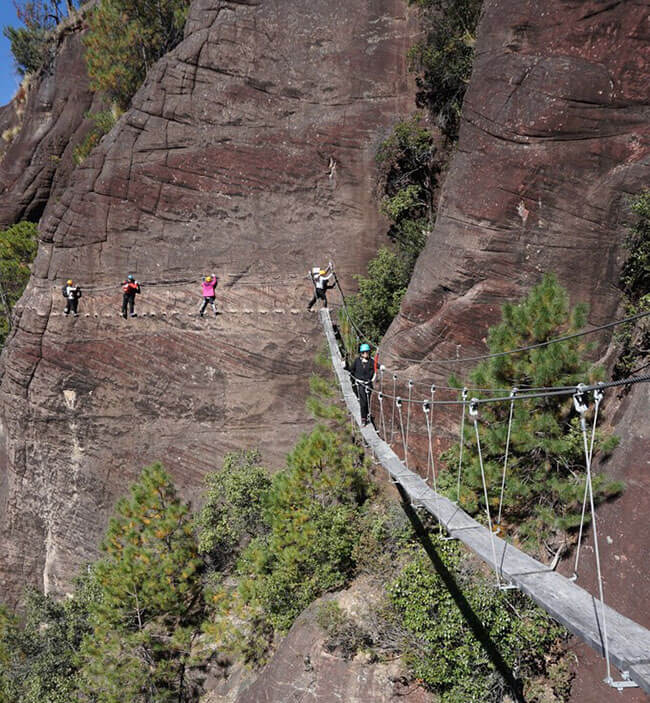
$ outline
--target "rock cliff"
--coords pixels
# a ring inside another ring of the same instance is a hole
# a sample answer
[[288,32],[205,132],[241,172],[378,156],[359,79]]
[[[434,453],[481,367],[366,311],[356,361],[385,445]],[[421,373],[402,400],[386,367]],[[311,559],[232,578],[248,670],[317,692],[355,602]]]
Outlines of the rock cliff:
[[[153,68],[130,109],[73,176],[60,198],[51,198],[41,221],[41,241],[30,284],[17,311],[16,326],[2,357],[0,396],[1,538],[0,591],[15,597],[22,585],[35,582],[51,592],[63,592],[80,564],[93,557],[115,499],[145,464],[161,458],[187,497],[197,496],[203,477],[229,449],[259,446],[268,464],[277,466],[298,435],[313,424],[304,409],[310,369],[321,338],[316,316],[305,311],[312,290],[304,275],[310,266],[333,258],[344,279],[361,270],[375,250],[383,229],[372,193],[375,144],[413,103],[404,61],[413,33],[402,0],[366,0],[355,3],[197,0],[192,4],[184,41]],[[219,318],[197,319],[200,276],[215,269],[220,275]],[[120,319],[120,283],[129,272],[144,283],[136,320]],[[70,276],[84,288],[79,319],[63,318],[59,286]],[[1,168],[10,171],[8,153]]]

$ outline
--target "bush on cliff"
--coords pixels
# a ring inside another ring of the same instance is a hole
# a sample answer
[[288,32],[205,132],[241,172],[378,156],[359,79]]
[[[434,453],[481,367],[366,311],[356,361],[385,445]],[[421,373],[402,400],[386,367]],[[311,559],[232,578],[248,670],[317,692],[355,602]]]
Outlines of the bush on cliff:
[[[53,38],[53,30],[64,17],[59,0],[15,0],[16,15],[24,26],[18,27],[4,27],[3,33],[9,40],[16,67],[21,75],[38,72],[53,56],[54,45]],[[76,3],[72,0],[66,0],[66,6],[68,14],[73,10]]]
[[105,95],[118,104],[123,109],[127,108],[132,97],[142,83],[150,67],[181,40],[189,6],[189,0],[158,0],[154,2],[142,2],[138,0],[102,0],[89,16],[89,28],[84,40],[86,48],[86,61],[92,89]]
[[464,95],[471,76],[476,31],[483,0],[408,0],[410,4],[421,8],[426,28],[426,37],[412,48],[409,53],[410,68],[417,73],[416,83],[418,88],[417,101],[419,107],[427,108],[444,134],[451,140],[457,140]]
[[439,173],[433,137],[421,124],[420,117],[416,115],[397,124],[388,138],[380,144],[376,157],[378,172],[378,187],[382,194],[381,211],[392,221],[387,235],[393,244],[392,248],[382,247],[374,259],[368,263],[368,276],[357,276],[360,292],[349,299],[349,313],[356,326],[368,340],[379,341],[397,313],[408,284],[418,256],[424,245],[434,216],[433,196]]
[[[630,208],[634,219],[624,243],[628,256],[621,270],[620,285],[624,295],[626,316],[633,316],[640,313],[650,311],[650,190],[644,190],[641,194],[631,199]],[[646,317],[626,324],[617,332],[616,339],[620,350],[614,370],[614,379],[622,378],[647,368],[647,357],[650,352],[650,323]]]
[[[518,538],[535,547],[548,539],[558,547],[563,543],[566,531],[579,527],[584,487],[585,460],[581,433],[571,398],[566,396],[551,396],[515,402],[503,504],[502,521],[517,531]],[[594,383],[602,377],[602,369],[594,366],[583,357],[590,347],[583,336],[569,340],[519,353],[492,358],[482,362],[470,373],[471,383],[480,388],[528,387],[574,386],[581,382]],[[553,276],[547,275],[520,304],[504,304],[502,322],[489,330],[487,345],[490,353],[531,345],[583,328],[586,321],[586,307],[581,305],[569,310],[568,295]],[[500,487],[509,415],[509,403],[499,403],[480,406],[481,446],[488,485]],[[485,510],[481,474],[474,429],[466,431],[462,468],[460,502],[462,508],[474,515]],[[457,498],[456,472],[460,445],[455,445],[443,456],[451,470],[442,473],[441,484],[452,498]],[[594,478],[594,494],[597,503],[621,492],[622,485],[598,473]],[[616,445],[617,439],[598,433],[593,451],[610,452]],[[498,510],[499,492],[494,490],[489,502],[492,515]]]
[[2,347],[11,327],[11,313],[14,306],[21,296],[30,277],[30,265],[36,254],[38,244],[37,239],[37,224],[25,221],[12,226],[0,232],[0,348]]
[[112,518],[102,548],[105,556],[93,566],[99,594],[89,607],[91,632],[84,637],[80,650],[80,680],[85,699],[94,703],[159,703],[196,700],[197,690],[193,676],[194,644],[199,631],[203,608],[201,564],[188,506],[180,501],[170,478],[159,463],[144,469],[140,478],[131,488],[130,496],[121,499]]

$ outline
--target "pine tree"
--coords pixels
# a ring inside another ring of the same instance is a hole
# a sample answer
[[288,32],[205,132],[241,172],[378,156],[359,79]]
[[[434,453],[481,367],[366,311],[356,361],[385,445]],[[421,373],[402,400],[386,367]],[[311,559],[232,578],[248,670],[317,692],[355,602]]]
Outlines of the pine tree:
[[102,547],[105,557],[94,566],[100,597],[91,610],[92,633],[84,639],[81,650],[82,670],[82,685],[87,700],[96,703],[158,703],[194,700],[189,674],[192,663],[192,646],[199,629],[203,602],[200,575],[201,565],[188,507],[179,500],[170,478],[159,463],[144,469],[139,481],[132,486],[130,496],[119,500]]
[[[579,527],[584,485],[585,456],[578,421],[570,396],[552,396],[515,402],[501,521],[509,523],[518,538],[532,544],[544,540],[565,538],[564,531]],[[527,351],[489,359],[479,364],[470,375],[471,383],[481,388],[499,388],[518,387],[525,393],[525,387],[574,386],[581,382],[593,383],[602,378],[603,370],[591,364],[583,357],[590,347],[584,336]],[[505,304],[502,322],[489,331],[488,348],[492,354],[534,344],[581,329],[586,323],[586,307],[580,305],[569,311],[568,295],[553,276],[547,275],[520,304]],[[492,516],[498,511],[510,403],[480,405],[481,446],[489,491]],[[485,510],[482,483],[474,430],[470,428],[465,434],[466,443],[462,471],[461,505],[472,514]],[[595,476],[594,489],[597,502],[621,492],[623,486],[600,474]],[[616,444],[615,437],[604,438],[598,434],[594,451],[609,452]],[[456,471],[447,471],[442,482],[452,497],[456,497]],[[451,466],[457,466],[460,446],[455,446],[445,456]]]

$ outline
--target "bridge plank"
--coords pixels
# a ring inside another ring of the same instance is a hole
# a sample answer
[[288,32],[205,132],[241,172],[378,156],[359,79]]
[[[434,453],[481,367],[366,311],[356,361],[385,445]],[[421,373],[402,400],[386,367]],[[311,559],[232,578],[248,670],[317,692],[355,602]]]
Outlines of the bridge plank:
[[[422,506],[445,526],[449,534],[461,541],[491,567],[497,570],[502,581],[515,585],[570,631],[604,656],[604,643],[602,629],[602,610],[600,601],[583,588],[494,535],[495,563],[490,532],[449,499],[433,491],[419,475],[407,469],[397,455],[379,436],[371,424],[362,428],[358,402],[340,352],[328,309],[322,309],[320,315],[334,368],[348,409],[358,425],[365,442],[395,482],[399,482],[414,504]],[[650,631],[605,605],[610,660],[621,670],[629,672],[630,678],[650,694]]]

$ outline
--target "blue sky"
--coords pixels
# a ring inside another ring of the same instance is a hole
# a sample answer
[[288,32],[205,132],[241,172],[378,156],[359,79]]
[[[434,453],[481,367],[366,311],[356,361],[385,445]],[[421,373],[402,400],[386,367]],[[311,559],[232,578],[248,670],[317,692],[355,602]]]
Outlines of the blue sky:
[[[15,69],[14,64],[13,57],[10,51],[9,41],[0,32],[0,105],[4,105],[9,102],[19,85],[20,79]],[[15,26],[19,25],[12,0],[0,0],[0,30],[8,25]]]

